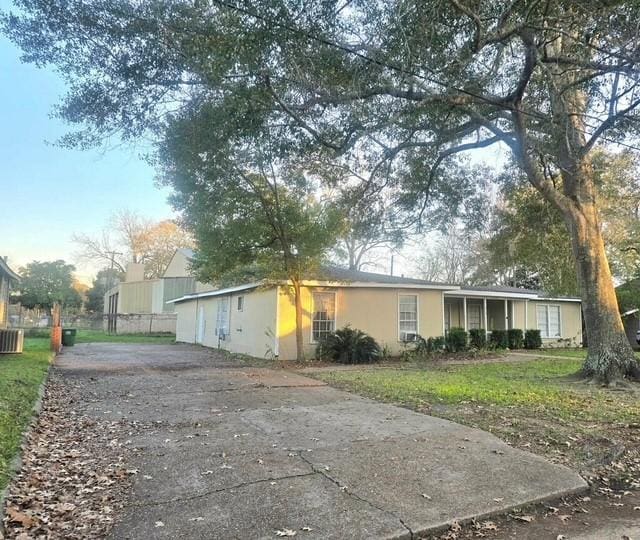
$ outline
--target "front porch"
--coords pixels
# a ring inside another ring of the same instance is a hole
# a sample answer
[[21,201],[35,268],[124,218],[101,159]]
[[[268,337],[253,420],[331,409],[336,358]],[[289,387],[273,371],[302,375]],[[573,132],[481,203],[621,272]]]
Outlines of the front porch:
[[443,333],[447,333],[452,328],[460,327],[467,331],[474,329],[484,329],[487,334],[495,330],[521,329],[525,331],[528,327],[528,298],[510,298],[506,296],[498,297],[487,294],[483,295],[470,291],[451,291],[450,295],[445,293],[443,303]]

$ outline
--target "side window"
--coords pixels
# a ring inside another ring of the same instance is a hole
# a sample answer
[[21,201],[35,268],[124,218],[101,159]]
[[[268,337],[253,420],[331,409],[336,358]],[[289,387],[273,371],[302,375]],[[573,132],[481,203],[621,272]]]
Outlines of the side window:
[[244,296],[238,296],[237,301],[237,311],[243,311],[244,305]]
[[413,341],[416,339],[418,332],[418,302],[417,295],[399,295],[399,337],[400,341]]
[[335,293],[331,292],[314,292],[312,297],[313,301],[312,336],[312,341],[317,342],[327,335],[335,331],[336,314],[335,297]]
[[229,297],[219,297],[217,303],[216,326],[216,336],[223,337],[229,334]]

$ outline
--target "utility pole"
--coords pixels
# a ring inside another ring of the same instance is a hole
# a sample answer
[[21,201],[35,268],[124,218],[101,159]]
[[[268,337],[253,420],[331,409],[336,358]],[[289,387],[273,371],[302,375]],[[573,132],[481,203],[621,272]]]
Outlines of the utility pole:
[[115,251],[108,251],[106,252],[109,256],[110,262],[109,274],[107,282],[107,290],[110,290],[114,286],[113,281],[113,273],[115,262],[115,255],[123,255],[123,253]]
[[392,277],[394,274],[394,255],[392,252],[391,257],[390,274]]

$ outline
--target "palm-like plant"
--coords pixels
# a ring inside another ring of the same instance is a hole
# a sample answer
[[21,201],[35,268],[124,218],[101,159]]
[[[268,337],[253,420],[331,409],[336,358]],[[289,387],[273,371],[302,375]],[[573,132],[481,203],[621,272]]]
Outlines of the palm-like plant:
[[360,330],[351,328],[347,326],[325,337],[319,344],[317,350],[317,357],[331,359],[339,363],[352,364],[370,363],[377,361],[380,357],[381,353],[381,349],[375,339],[364,332]]

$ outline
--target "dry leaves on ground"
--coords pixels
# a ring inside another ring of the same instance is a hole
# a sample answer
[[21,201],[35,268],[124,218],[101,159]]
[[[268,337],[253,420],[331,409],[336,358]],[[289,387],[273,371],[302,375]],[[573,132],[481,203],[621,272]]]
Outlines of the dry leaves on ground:
[[126,447],[118,441],[126,439],[134,426],[120,422],[96,420],[73,410],[73,388],[52,376],[47,386],[40,415],[34,428],[28,437],[22,456],[22,468],[11,484],[6,501],[4,524],[6,537],[24,540],[40,538],[88,539],[104,537],[112,526],[115,512],[122,507],[130,472],[125,465]]

